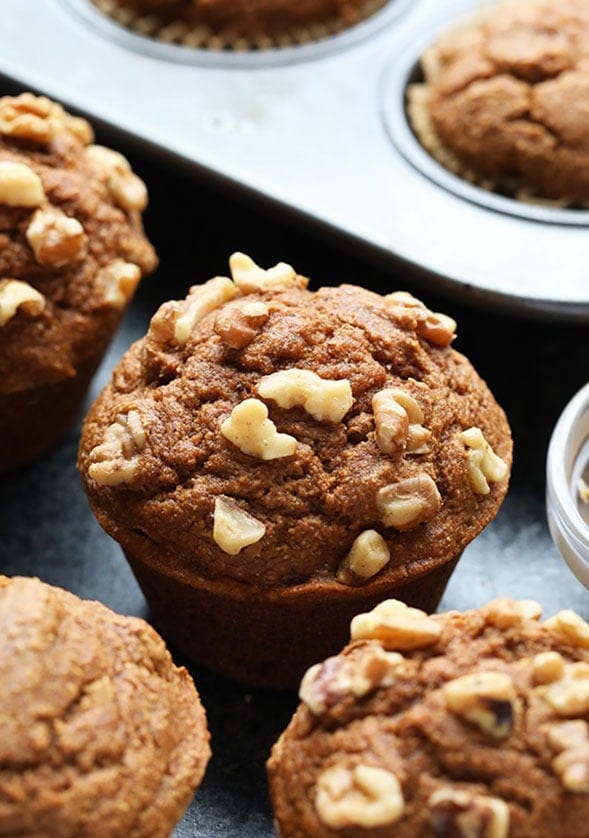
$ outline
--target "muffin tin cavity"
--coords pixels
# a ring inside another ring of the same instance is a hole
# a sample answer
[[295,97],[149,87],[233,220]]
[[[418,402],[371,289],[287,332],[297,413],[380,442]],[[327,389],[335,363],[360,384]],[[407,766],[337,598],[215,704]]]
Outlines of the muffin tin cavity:
[[464,200],[489,210],[532,221],[560,225],[589,226],[589,209],[561,206],[558,202],[518,196],[515,187],[512,191],[489,188],[474,182],[474,177],[456,174],[436,159],[421,142],[412,124],[410,113],[410,89],[425,82],[421,62],[421,55],[440,33],[453,25],[446,22],[441,28],[432,29],[425,38],[422,31],[414,33],[410,47],[387,66],[383,88],[383,115],[387,131],[398,151],[415,169],[438,186]]
[[166,61],[222,66],[264,66],[310,60],[353,45],[368,37],[395,20],[411,4],[412,0],[367,0],[358,12],[358,21],[349,25],[340,19],[293,27],[282,35],[262,35],[249,39],[238,37],[227,30],[216,32],[207,26],[196,26],[181,22],[164,24],[156,15],[140,14],[110,0],[60,0],[106,37],[129,49],[136,50]]

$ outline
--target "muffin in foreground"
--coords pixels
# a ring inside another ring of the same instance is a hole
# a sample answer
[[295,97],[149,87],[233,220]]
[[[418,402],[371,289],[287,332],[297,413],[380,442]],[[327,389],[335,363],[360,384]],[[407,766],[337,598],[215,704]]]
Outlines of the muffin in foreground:
[[589,95],[589,0],[507,0],[480,12],[478,17],[441,37],[422,56],[424,83],[409,87],[409,115],[417,135],[427,150],[449,169],[488,188],[523,198],[540,198],[571,205],[589,202],[589,124],[585,104]]
[[0,835],[83,836],[129,836],[133,838],[167,838],[200,784],[210,755],[209,738],[204,711],[188,671],[175,667],[162,639],[141,619],[119,616],[97,602],[84,601],[67,592],[31,578],[0,576],[0,624],[3,641],[0,650],[0,709],[2,736],[0,740]]
[[185,301],[165,303],[153,318],[147,335],[129,350],[85,419],[78,462],[92,509],[105,530],[122,545],[163,634],[193,660],[238,679],[273,686],[295,686],[307,666],[342,647],[352,615],[391,594],[426,609],[434,609],[461,551],[495,515],[507,489],[512,442],[505,415],[468,360],[451,348],[456,323],[449,317],[433,313],[409,293],[397,292],[384,297],[352,285],[309,291],[306,279],[283,262],[265,271],[241,253],[230,259],[231,278],[220,276],[192,289]]
[[278,832],[284,838],[310,836],[454,836],[465,838],[570,838],[583,834],[589,811],[589,625],[572,611],[563,611],[541,624],[538,603],[500,598],[477,610],[430,615],[393,600],[383,602],[371,613],[357,615],[351,626],[352,642],[338,655],[310,668],[301,684],[299,709],[274,747],[267,766]]
[[175,42],[191,47],[239,49],[269,48],[307,42],[323,38],[357,23],[384,5],[388,0],[281,0],[196,0],[100,0],[92,0],[100,9],[125,25],[153,38]]
[[92,129],[85,120],[68,115],[61,106],[47,99],[27,94],[0,98],[0,433],[3,442],[0,452],[0,471],[29,463],[57,442],[75,418],[91,378],[142,275],[155,267],[156,257],[142,230],[141,213],[147,202],[146,189],[122,155],[92,143]]

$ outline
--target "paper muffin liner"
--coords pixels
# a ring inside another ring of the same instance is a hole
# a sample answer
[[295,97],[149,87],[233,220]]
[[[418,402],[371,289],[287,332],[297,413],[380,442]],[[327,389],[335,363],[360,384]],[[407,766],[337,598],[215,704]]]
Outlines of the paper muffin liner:
[[194,25],[180,21],[165,24],[157,15],[145,15],[127,7],[118,0],[90,0],[98,9],[117,23],[135,33],[162,43],[173,44],[190,48],[214,51],[242,52],[272,50],[312,43],[326,39],[354,26],[371,16],[392,0],[368,0],[357,9],[358,17],[352,22],[336,18],[326,20],[303,26],[298,24],[285,32],[278,34],[267,33],[262,31],[249,38],[228,29],[216,31],[205,25]]

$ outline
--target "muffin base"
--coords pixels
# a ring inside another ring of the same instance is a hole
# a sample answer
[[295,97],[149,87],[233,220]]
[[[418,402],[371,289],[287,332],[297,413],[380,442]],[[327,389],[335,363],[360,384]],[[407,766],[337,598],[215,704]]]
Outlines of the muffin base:
[[364,588],[337,586],[332,582],[315,582],[288,589],[251,592],[244,585],[228,582],[223,584],[207,581],[206,586],[197,587],[184,578],[166,575],[126,551],[126,556],[151,609],[151,620],[166,640],[193,661],[220,674],[252,685],[282,689],[297,687],[302,676],[309,666],[337,652],[349,641],[350,621],[357,613],[369,610],[385,598],[395,598],[428,612],[434,612],[460,556],[420,573],[402,584],[392,585],[385,580],[372,583],[369,591]]
[[367,0],[357,11],[357,19],[349,22],[339,17],[302,25],[295,25],[279,32],[266,32],[261,30],[248,36],[228,28],[217,31],[206,25],[195,25],[181,21],[168,23],[151,14],[142,14],[114,0],[92,0],[93,4],[104,14],[126,28],[140,35],[165,43],[169,43],[190,48],[196,48],[214,51],[234,51],[238,52],[268,50],[312,43],[337,34],[359,23],[372,15],[392,0]]
[[80,365],[74,377],[17,392],[0,394],[0,436],[2,440],[0,451],[0,473],[30,464],[59,442],[74,422],[81,408],[91,380],[104,355],[102,350]]

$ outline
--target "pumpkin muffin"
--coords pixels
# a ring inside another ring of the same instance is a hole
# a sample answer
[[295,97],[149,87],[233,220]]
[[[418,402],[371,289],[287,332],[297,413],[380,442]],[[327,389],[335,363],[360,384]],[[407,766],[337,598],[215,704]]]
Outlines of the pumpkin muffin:
[[163,634],[194,660],[228,675],[258,684],[293,687],[309,664],[342,647],[352,615],[391,594],[425,608],[434,609],[461,551],[496,514],[507,489],[512,440],[505,415],[468,360],[451,347],[456,325],[450,317],[434,313],[407,292],[382,296],[352,285],[309,291],[306,279],[283,262],[265,271],[241,253],[230,259],[231,278],[220,276],[192,289],[185,301],[165,303],[153,318],[148,332],[121,360],[110,383],[89,411],[83,428],[78,463],[92,508],[105,530],[122,545]]
[[3,640],[0,650],[0,835],[33,835],[72,838],[79,836],[129,836],[133,838],[166,838],[182,815],[202,779],[210,754],[206,716],[187,670],[175,667],[162,639],[141,619],[119,616],[97,602],[84,601],[63,590],[30,578],[0,576],[0,630]]
[[500,598],[477,610],[430,615],[391,599],[351,621],[351,642],[342,653],[310,668],[300,685],[301,706],[274,747],[267,766],[278,834],[284,838],[364,836],[488,838],[572,838],[584,834],[589,810],[589,625],[572,611],[563,611],[541,624],[538,603]]
[[480,12],[473,20],[443,36],[422,55],[423,83],[409,88],[409,113],[414,128],[423,145],[447,168],[488,188],[522,197],[545,199],[571,205],[589,202],[589,118],[586,105],[589,94],[589,0],[509,0]]
[[145,187],[122,155],[92,143],[93,131],[85,120],[68,115],[61,106],[48,99],[27,94],[0,98],[0,432],[3,442],[0,454],[0,471],[28,463],[52,446],[73,422],[93,374],[142,275],[155,267],[157,257],[142,231],[141,214],[148,200]]

